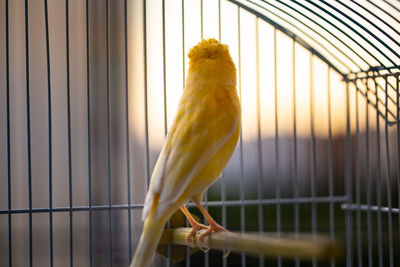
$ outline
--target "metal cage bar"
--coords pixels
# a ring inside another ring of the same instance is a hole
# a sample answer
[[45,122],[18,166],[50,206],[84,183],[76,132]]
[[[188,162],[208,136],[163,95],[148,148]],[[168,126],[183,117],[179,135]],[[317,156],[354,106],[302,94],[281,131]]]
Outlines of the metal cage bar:
[[[334,185],[333,181],[334,177],[333,171],[332,140],[332,136],[331,101],[331,70],[332,69],[328,68],[327,77],[327,85],[328,105],[327,103],[328,109],[328,161],[329,167],[328,165],[329,173],[329,197],[332,198],[334,197]],[[334,206],[334,202],[332,200],[329,204],[329,224],[330,228],[329,231],[331,240],[335,238]],[[331,267],[335,267],[335,259],[332,257],[330,260]]]
[[[107,0],[105,2],[105,26],[106,32],[105,41],[106,49],[105,47],[106,53],[106,110],[107,140],[107,165],[108,187],[108,205],[110,208],[111,204],[111,159],[110,152],[111,148],[110,139],[111,132],[110,125],[110,76],[109,63],[110,59],[109,50],[109,1]],[[109,249],[109,264],[111,267],[113,263],[112,259],[113,259],[112,230],[111,208],[108,211],[108,227]]]
[[27,117],[27,132],[28,154],[28,182],[29,220],[29,265],[32,266],[33,259],[32,224],[32,170],[31,155],[32,157],[31,150],[31,134],[30,111],[30,94],[29,59],[29,21],[28,2],[29,1],[25,0],[25,35],[26,63],[25,61],[26,67],[26,95]]
[[53,266],[54,259],[53,258],[53,216],[52,212],[53,202],[53,196],[52,192],[53,182],[53,166],[52,145],[53,140],[52,135],[52,119],[51,82],[50,54],[49,49],[50,51],[49,34],[48,7],[47,2],[48,0],[44,0],[45,25],[46,43],[46,50],[47,72],[47,84],[48,92],[47,97],[48,97],[47,101],[48,109],[48,135],[49,139],[48,143],[49,143],[48,147],[49,159],[49,170],[48,168],[49,182],[48,186],[49,188],[49,224],[50,260],[50,266]]
[[[369,128],[369,100],[370,99],[366,98],[366,112],[365,110],[366,118],[366,152],[367,174],[367,188],[366,192],[367,196],[367,203],[368,207],[367,214],[368,239],[368,260],[369,266],[372,266],[372,238],[371,233],[372,235],[371,216],[371,209],[370,211],[371,203],[371,173],[369,165],[370,161],[370,153],[369,155],[370,150],[369,145],[370,147]],[[368,82],[369,81],[365,80],[365,87],[368,88]]]
[[130,172],[131,174],[130,159],[130,143],[129,138],[130,140],[129,131],[129,109],[128,76],[128,38],[127,34],[128,30],[127,21],[127,0],[124,0],[124,28],[125,56],[124,61],[125,59],[125,125],[126,129],[125,133],[126,137],[126,147],[127,177],[127,192],[128,214],[128,250],[129,262],[132,258],[132,230],[131,209],[132,209],[131,205],[131,177]]
[[[359,206],[361,204],[360,195],[360,166],[359,162],[360,158],[359,151],[359,133],[360,129],[359,116],[359,105],[358,94],[359,90],[358,89],[356,84],[355,96],[356,122],[355,146],[355,182],[355,194],[356,202]],[[361,217],[360,210],[357,210],[356,214],[357,236],[357,254],[358,266],[362,266],[363,259],[362,258],[362,253],[361,244],[362,240],[361,225]]]
[[68,145],[68,187],[69,209],[70,207],[69,216],[69,238],[70,246],[69,244],[70,255],[69,259],[70,261],[70,265],[73,266],[73,214],[72,209],[73,205],[72,186],[72,163],[71,140],[71,99],[70,76],[70,56],[69,23],[69,0],[65,0],[65,9],[66,41],[66,71],[67,93],[67,113],[68,119],[67,117]]
[[[243,232],[245,231],[245,216],[244,195],[244,185],[243,178],[244,180],[243,165],[243,149],[242,126],[242,121],[241,123],[241,127],[239,141],[240,164],[240,231]],[[238,81],[238,87],[239,97],[242,101],[242,90],[241,81],[242,83],[241,74],[241,29],[241,17],[240,13],[241,11],[239,7],[237,8],[238,26]],[[246,258],[244,252],[241,255],[241,265],[246,267]]]
[[[278,90],[277,67],[277,31],[278,30],[274,29],[274,85],[274,106],[275,128],[275,173],[276,185],[275,192],[277,201],[278,199],[276,210],[276,214],[277,234],[280,235],[281,231],[281,212],[280,197],[281,199],[280,192],[280,182],[279,175],[280,171],[279,166],[279,136],[278,113]],[[282,266],[282,260],[280,256],[278,256],[278,266]]]
[[5,29],[6,37],[5,35],[6,47],[6,112],[7,144],[7,188],[8,192],[7,197],[8,227],[8,265],[11,267],[12,265],[12,219],[11,212],[12,208],[11,195],[11,170],[10,137],[10,70],[9,47],[9,1],[7,0],[5,2],[5,25],[6,25]]
[[[399,88],[400,90],[399,81],[399,76],[397,73],[396,78],[396,95],[397,103],[396,108],[397,116],[399,119],[400,111],[400,97]],[[400,159],[400,123],[397,123],[396,131],[397,139],[397,158]],[[397,167],[397,183],[398,187],[397,189],[398,197],[399,195],[400,196],[400,164],[398,164]],[[399,232],[399,243],[400,241],[400,212],[399,215],[399,226],[398,224]],[[398,198],[398,206],[400,209],[400,197],[399,197]]]
[[[293,122],[293,196],[295,200],[299,200],[299,187],[298,170],[297,147],[297,123],[296,100],[296,94],[297,96],[296,87],[296,43],[294,39],[292,39],[292,72],[293,78],[292,76],[293,82]],[[294,210],[294,231],[298,237],[299,231],[299,203],[295,203]],[[295,262],[296,267],[300,266],[300,262],[298,257],[296,257]]]
[[[377,181],[377,188],[376,186],[377,194],[377,200],[378,214],[377,218],[378,236],[378,248],[379,262],[379,266],[383,266],[383,262],[382,241],[382,226],[381,205],[381,190],[382,192],[381,185],[381,168],[380,135],[380,130],[379,115],[379,111],[377,107],[376,118],[376,129],[377,157],[377,175],[376,173]],[[375,91],[375,95],[376,99],[378,99],[378,95],[377,84],[376,80],[374,80]]]
[[[385,137],[386,159],[386,176],[387,196],[388,214],[388,228],[389,236],[388,234],[389,244],[389,262],[391,267],[394,266],[393,259],[393,239],[392,235],[393,231],[392,220],[392,208],[391,193],[390,170],[390,158],[389,143],[388,124],[386,119],[385,124]],[[386,117],[387,119],[388,109],[388,85],[387,76],[385,79],[385,94],[386,98],[385,105],[386,113]]]
[[87,82],[86,87],[87,93],[86,98],[87,96],[87,120],[88,130],[87,134],[88,142],[88,201],[89,233],[88,239],[89,245],[89,266],[92,267],[93,265],[93,234],[92,227],[93,223],[92,216],[93,218],[92,211],[92,171],[91,164],[92,160],[91,151],[91,114],[90,110],[91,106],[90,97],[90,60],[89,62],[90,56],[90,52],[89,47],[90,42],[89,29],[89,0],[86,0],[86,70]]

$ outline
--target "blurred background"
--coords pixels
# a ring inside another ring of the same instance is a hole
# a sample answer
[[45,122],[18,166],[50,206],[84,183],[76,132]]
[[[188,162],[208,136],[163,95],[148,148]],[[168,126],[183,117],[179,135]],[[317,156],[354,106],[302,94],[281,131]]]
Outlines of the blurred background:
[[[198,252],[181,263],[173,263],[158,256],[154,266],[302,266],[320,265],[340,266],[356,264],[400,264],[399,250],[398,137],[398,75],[378,76],[394,72],[386,69],[373,72],[374,78],[361,80],[372,73],[359,71],[381,62],[360,49],[358,56],[367,60],[351,60],[329,49],[348,50],[346,46],[334,40],[329,45],[323,37],[315,41],[314,32],[302,28],[300,37],[292,34],[300,29],[284,23],[287,18],[260,11],[266,2],[212,0],[180,1],[90,0],[44,1],[0,0],[0,266],[108,266],[127,266],[142,229],[141,210],[151,173],[176,110],[180,95],[184,87],[188,64],[187,51],[203,38],[215,38],[228,45],[238,71],[238,89],[242,105],[242,134],[237,147],[223,175],[207,192],[205,203],[213,217],[231,231],[289,232],[323,234],[346,242],[346,257],[338,260],[329,259],[325,262],[259,258],[232,253],[228,258],[222,258],[223,252]],[[201,217],[197,209],[191,206],[190,210]]]

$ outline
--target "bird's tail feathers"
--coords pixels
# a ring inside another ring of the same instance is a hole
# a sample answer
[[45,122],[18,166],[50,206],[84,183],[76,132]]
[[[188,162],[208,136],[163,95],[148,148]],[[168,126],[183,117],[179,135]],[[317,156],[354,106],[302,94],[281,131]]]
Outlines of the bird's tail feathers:
[[164,225],[166,221],[164,216],[158,217],[151,211],[144,223],[144,227],[139,243],[137,247],[130,267],[146,267],[150,266],[150,265],[153,260],[157,246],[161,237],[162,233],[164,229]]

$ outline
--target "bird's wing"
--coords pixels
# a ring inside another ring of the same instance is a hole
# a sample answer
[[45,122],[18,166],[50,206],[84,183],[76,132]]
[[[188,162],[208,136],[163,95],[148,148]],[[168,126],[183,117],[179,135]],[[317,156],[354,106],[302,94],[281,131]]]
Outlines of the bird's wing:
[[[183,194],[187,187],[197,175],[225,145],[235,133],[239,120],[237,115],[232,108],[226,106],[221,103],[217,103],[206,108],[197,108],[191,107],[190,112],[183,112],[177,116],[171,130],[167,136],[161,153],[157,162],[152,176],[150,189],[146,198],[145,206],[142,217],[146,217],[152,206],[153,200],[155,195],[159,194],[159,198],[158,202],[165,206],[169,206],[169,203],[173,203]],[[190,110],[187,108],[183,107],[178,110]],[[218,177],[209,177],[209,179],[214,179]]]

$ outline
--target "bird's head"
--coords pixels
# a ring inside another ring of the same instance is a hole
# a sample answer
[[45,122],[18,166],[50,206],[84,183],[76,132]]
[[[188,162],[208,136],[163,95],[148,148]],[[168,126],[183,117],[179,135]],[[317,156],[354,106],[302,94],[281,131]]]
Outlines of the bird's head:
[[216,60],[218,61],[220,60],[234,64],[233,63],[232,59],[229,53],[229,50],[227,45],[221,43],[213,38],[208,39],[204,39],[197,44],[197,45],[190,49],[188,56],[190,60],[189,64],[199,63],[202,61]]
[[209,38],[211,39],[204,39],[197,44],[197,45],[190,49],[188,56],[191,61],[196,61],[202,59],[214,59],[218,57],[229,55],[229,50],[227,45],[221,43],[215,39],[213,38]]

